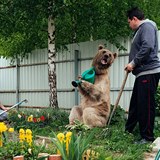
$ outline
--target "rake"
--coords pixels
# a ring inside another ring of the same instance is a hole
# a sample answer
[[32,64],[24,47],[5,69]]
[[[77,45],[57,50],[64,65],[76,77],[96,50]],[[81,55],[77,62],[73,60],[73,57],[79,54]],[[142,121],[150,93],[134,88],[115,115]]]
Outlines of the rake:
[[0,115],[1,115],[11,110],[17,106],[18,106],[24,102],[27,103],[28,102],[27,99],[25,99],[17,103],[11,107],[6,111],[1,112]]
[[122,85],[119,92],[116,102],[111,113],[107,124],[109,125],[107,126],[109,126],[114,113],[119,103],[119,99],[120,100],[125,84],[128,76],[128,73],[130,72],[126,71],[125,77],[123,81]]

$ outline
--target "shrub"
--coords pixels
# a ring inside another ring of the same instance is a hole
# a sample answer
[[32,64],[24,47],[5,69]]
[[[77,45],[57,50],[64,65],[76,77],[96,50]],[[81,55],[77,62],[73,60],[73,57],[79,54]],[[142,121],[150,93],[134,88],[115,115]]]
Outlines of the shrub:
[[157,89],[156,96],[155,94],[156,104],[156,115],[159,116],[160,116],[160,84]]
[[[43,135],[48,134],[48,132],[49,130],[53,130],[56,131],[64,128],[64,126],[68,124],[68,114],[67,112],[51,108],[45,108],[47,109],[42,109],[38,111],[36,110],[31,109],[15,111],[14,109],[11,113],[10,111],[9,114],[8,118],[11,125],[15,126],[15,129],[18,130],[21,128],[25,128],[24,129],[28,128],[32,130],[33,128],[35,133],[36,131],[37,133],[42,132],[40,133],[44,132]],[[46,127],[48,130],[48,131],[46,131]],[[44,131],[43,129],[44,127]]]

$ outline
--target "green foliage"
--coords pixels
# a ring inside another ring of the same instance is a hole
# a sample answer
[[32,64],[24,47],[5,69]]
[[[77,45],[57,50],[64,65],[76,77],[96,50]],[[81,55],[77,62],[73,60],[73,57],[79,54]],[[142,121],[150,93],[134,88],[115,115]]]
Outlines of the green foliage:
[[20,33],[13,33],[10,37],[4,38],[1,36],[0,37],[0,42],[1,46],[0,47],[0,51],[3,55],[5,57],[9,56],[11,53],[14,57],[12,58],[16,58],[16,54],[15,54],[17,51],[18,50],[23,53],[23,49],[22,47],[25,42],[26,41],[28,40],[25,35],[23,35]]
[[[47,46],[47,19],[45,16],[45,11],[41,12],[40,13],[41,8],[41,4],[40,1],[32,1],[14,0],[12,1],[8,0],[4,1],[2,0],[0,4],[0,23],[1,21],[0,29],[0,34],[1,44],[0,48],[1,54],[5,57],[11,57],[16,58],[14,57],[19,56],[24,57],[25,54],[30,52],[36,48],[43,48]],[[18,41],[17,39],[18,36]],[[12,45],[14,44],[15,46]]]
[[72,133],[72,134],[69,145],[68,152],[67,154],[67,150],[65,141],[61,142],[54,133],[54,137],[56,137],[52,139],[52,141],[56,146],[60,152],[62,156],[63,160],[82,160],[83,154],[85,151],[86,150],[88,149],[90,145],[89,145],[94,135],[94,132],[90,132],[92,133],[85,135],[87,134],[82,134],[82,133],[78,135],[77,135],[74,133]]
[[[74,129],[72,130],[77,132],[74,135],[75,139],[73,139],[74,143],[69,147],[72,148],[78,148],[73,152],[77,152],[79,146],[81,151],[81,146],[83,149],[83,144],[87,143],[87,149],[89,149],[99,153],[100,157],[99,156],[99,160],[105,160],[107,157],[114,160],[139,160],[143,159],[143,155],[145,151],[146,152],[150,151],[150,144],[138,145],[140,144],[134,144],[134,141],[137,140],[139,135],[138,130],[135,130],[134,135],[127,133],[124,132],[124,128],[125,122],[124,115],[125,113],[123,109],[119,106],[116,110],[110,125],[109,127],[101,128],[94,128],[89,130],[85,130],[84,131],[82,123],[78,123],[78,130]],[[55,114],[50,114],[55,118],[51,119],[50,118],[50,123],[41,127],[40,127],[36,124],[35,123],[32,132],[33,130],[33,133],[43,136],[43,135],[48,136],[52,138],[57,136],[52,132],[58,133],[61,132],[67,133],[65,127],[67,123],[68,125],[68,116],[64,116],[60,110],[57,110]],[[160,136],[160,130],[159,132],[160,124],[157,123],[155,126],[155,136],[158,137]],[[14,147],[6,148],[3,149],[2,153],[7,152],[7,150],[10,152],[14,153],[11,148],[13,148],[17,146],[15,145]],[[14,122],[10,122],[15,126],[20,125],[18,118],[15,122],[13,117]],[[59,144],[59,150],[61,147],[65,155],[65,149],[64,147],[63,149],[61,144]],[[61,128],[56,126],[62,122],[63,126]],[[57,139],[53,140],[57,148]],[[54,149],[52,149],[52,154],[56,150],[54,145]],[[32,110],[32,115],[36,115],[36,111],[35,114]],[[37,112],[37,114],[41,115],[42,110],[41,112]],[[18,151],[16,149],[15,153],[18,154],[16,151]],[[56,118],[58,119],[58,124],[56,119]],[[48,111],[47,114],[51,112]],[[50,124],[52,125],[50,128]],[[89,138],[88,140],[87,142],[87,138]],[[36,151],[36,153],[40,151]],[[3,155],[7,155],[6,153]],[[73,156],[74,154],[71,153]],[[29,128],[29,122],[28,126]],[[0,152],[1,154],[1,149]]]
[[[115,111],[111,120],[111,125],[113,125],[119,123],[124,123],[125,119],[125,111],[122,107],[118,105]],[[111,112],[113,110],[114,106],[115,105],[111,105]]]
[[43,0],[29,1],[31,0],[2,0],[0,4],[0,47],[0,54],[5,57],[14,57],[19,56],[24,57],[28,53],[37,48],[43,48],[47,47],[48,37],[47,31],[48,21],[48,16],[52,15],[54,19],[56,30],[56,35],[55,39],[56,43],[56,48],[61,48],[61,46],[72,43],[78,43],[84,41],[94,40],[101,39],[105,39],[110,42],[116,45],[120,49],[125,49],[120,44],[118,38],[121,37],[125,37],[129,35],[131,31],[129,29],[127,21],[126,12],[131,6],[138,6],[144,10],[146,17],[151,19],[157,22],[158,26],[160,26],[159,9],[158,7],[160,4],[159,0],[150,1],[140,0],[129,0],[131,1],[123,0],[125,1],[117,0],[115,4],[115,2],[102,0],[98,1],[94,0],[70,0],[50,2]]
[[155,124],[155,135],[159,135],[160,131],[160,84],[157,89],[157,91],[155,96],[156,104],[156,111]]
[[160,86],[158,86],[157,91],[155,96],[156,102],[156,112],[157,116],[160,116]]
[[70,130],[81,131],[85,131],[89,129],[90,129],[88,125],[86,125],[78,120],[75,120],[74,123],[74,125],[66,125],[66,129]]
[[[54,109],[50,108],[45,108],[47,109],[42,109],[38,111],[32,109],[20,110],[15,112],[15,111],[10,112],[8,118],[10,122],[11,125],[15,126],[15,129],[19,130],[21,128],[28,129],[26,128],[33,129],[37,134],[40,130],[41,133],[45,135],[46,133],[46,127],[47,129],[47,134],[48,132],[49,131],[54,130],[56,131],[62,129],[60,130],[64,130],[66,124],[67,125],[69,123],[68,120],[68,113],[64,111]],[[33,121],[28,121],[31,115],[33,116]],[[40,121],[40,117],[43,116],[44,116],[44,121]],[[34,121],[34,117],[35,118],[39,119],[36,121]]]
[[23,143],[18,141],[17,139],[17,141],[13,141],[13,139],[11,140],[7,139],[7,140],[3,145],[3,147],[0,147],[0,159],[3,160],[12,160],[14,156],[24,155],[24,158],[28,160],[32,160],[34,159],[39,160],[38,155],[40,153],[44,152],[51,153],[51,150],[47,149],[45,145],[37,146],[37,145],[33,143],[31,147],[27,142],[23,142]]

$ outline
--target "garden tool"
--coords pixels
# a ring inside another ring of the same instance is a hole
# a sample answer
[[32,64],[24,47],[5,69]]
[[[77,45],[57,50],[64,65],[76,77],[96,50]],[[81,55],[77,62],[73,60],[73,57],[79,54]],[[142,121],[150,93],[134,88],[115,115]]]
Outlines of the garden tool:
[[1,112],[0,115],[1,115],[11,110],[17,106],[18,106],[24,102],[27,103],[28,102],[27,99],[25,99],[17,103],[11,107],[6,111]]
[[126,71],[125,77],[123,81],[122,85],[119,92],[118,97],[115,104],[111,113],[107,124],[108,124],[108,127],[110,123],[113,115],[117,107],[122,94],[122,92],[124,88],[128,75],[128,73],[130,72]]

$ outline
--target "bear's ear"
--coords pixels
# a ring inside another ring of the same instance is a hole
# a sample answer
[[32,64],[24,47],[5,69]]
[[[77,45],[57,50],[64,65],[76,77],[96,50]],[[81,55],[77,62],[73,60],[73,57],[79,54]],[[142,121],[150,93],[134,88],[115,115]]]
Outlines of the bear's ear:
[[113,53],[114,59],[118,57],[118,54],[117,53]]
[[104,46],[103,45],[99,45],[98,50],[100,50],[104,48]]

